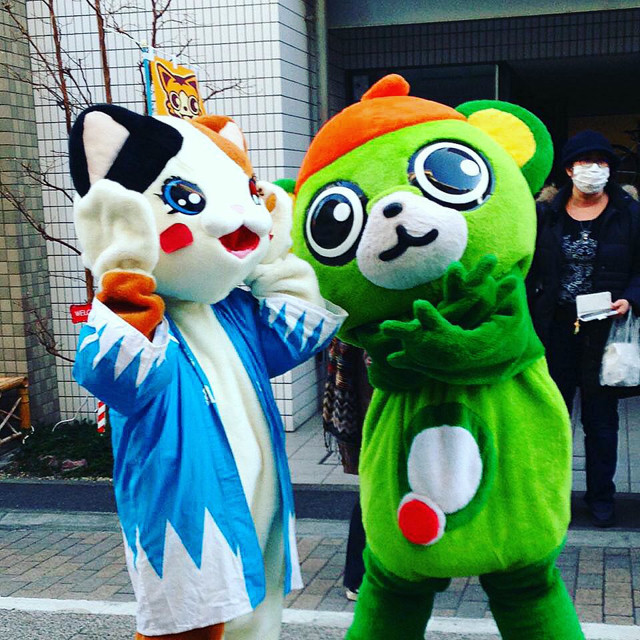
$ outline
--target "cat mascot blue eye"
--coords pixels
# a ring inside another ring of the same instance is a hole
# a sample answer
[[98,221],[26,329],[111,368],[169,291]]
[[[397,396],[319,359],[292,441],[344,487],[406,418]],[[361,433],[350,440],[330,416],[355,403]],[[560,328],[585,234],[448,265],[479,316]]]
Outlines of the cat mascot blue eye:
[[173,209],[169,213],[179,212],[188,215],[196,215],[202,212],[206,205],[206,199],[201,189],[195,184],[174,176],[164,182],[160,196],[163,201]]

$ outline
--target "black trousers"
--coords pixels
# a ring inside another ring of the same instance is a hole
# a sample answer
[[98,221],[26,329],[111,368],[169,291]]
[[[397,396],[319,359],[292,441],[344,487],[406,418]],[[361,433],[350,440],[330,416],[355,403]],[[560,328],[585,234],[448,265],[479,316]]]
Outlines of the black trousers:
[[[610,391],[600,388],[597,383],[597,369],[610,323],[606,321],[594,321],[582,324],[578,334],[574,334],[575,311],[567,309],[558,309],[547,342],[547,359],[551,376],[557,385],[571,415],[576,390],[580,388],[581,404],[581,418],[585,441],[585,461],[587,489],[586,500],[594,512],[605,512],[613,503],[615,491],[614,476],[616,471],[619,421],[617,404],[618,400]],[[594,353],[596,364],[594,368]]]
[[363,579],[365,568],[363,558],[363,552],[366,544],[364,528],[362,522],[362,515],[359,498],[355,504],[351,515],[347,545],[346,558],[343,583],[346,588],[352,591],[357,592],[361,585]]

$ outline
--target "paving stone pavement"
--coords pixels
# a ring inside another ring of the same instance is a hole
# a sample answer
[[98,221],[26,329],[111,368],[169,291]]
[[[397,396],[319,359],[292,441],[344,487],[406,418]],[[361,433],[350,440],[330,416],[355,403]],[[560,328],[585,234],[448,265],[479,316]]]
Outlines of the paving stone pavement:
[[[16,597],[131,602],[133,594],[124,564],[121,536],[116,516],[112,514],[72,514],[0,511],[0,597]],[[575,604],[581,621],[622,625],[640,624],[640,532],[574,530],[569,532],[568,544],[559,559],[559,567]],[[298,539],[305,589],[288,595],[286,602],[287,608],[336,612],[353,611],[353,604],[344,597],[342,578],[348,523],[340,521],[302,520],[298,524]],[[487,599],[476,578],[457,578],[447,591],[437,596],[433,615],[440,617],[490,618]]]

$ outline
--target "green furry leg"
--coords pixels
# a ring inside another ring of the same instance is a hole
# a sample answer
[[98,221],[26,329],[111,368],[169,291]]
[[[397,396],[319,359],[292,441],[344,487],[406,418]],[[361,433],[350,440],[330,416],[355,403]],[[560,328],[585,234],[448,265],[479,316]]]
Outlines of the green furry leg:
[[503,640],[584,640],[584,636],[575,610],[555,563],[560,548],[544,561],[510,572],[497,573],[481,576],[480,581],[488,596],[491,609],[502,636]]
[[344,640],[423,640],[427,623],[432,611],[435,593],[447,589],[450,579],[429,579],[418,582],[406,581],[385,571],[367,547],[364,553],[366,571],[362,585],[358,593],[353,622]]

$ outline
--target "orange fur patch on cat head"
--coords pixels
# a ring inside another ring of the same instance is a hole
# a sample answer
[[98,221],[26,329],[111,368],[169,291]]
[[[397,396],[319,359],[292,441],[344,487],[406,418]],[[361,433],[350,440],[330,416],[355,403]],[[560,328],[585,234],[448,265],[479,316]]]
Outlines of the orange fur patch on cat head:
[[189,122],[208,137],[235,162],[240,166],[249,177],[253,177],[253,168],[247,154],[247,146],[242,132],[236,123],[230,118],[226,116],[212,115],[206,115],[195,118]]

